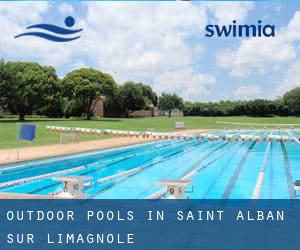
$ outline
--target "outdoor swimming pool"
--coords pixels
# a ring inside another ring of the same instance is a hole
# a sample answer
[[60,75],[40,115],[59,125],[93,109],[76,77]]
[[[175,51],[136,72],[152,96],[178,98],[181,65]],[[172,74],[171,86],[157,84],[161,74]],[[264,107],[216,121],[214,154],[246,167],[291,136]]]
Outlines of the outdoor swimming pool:
[[[0,181],[0,192],[19,193],[37,195],[55,194],[63,189],[63,184],[51,178],[59,176],[89,176],[93,179],[87,181],[84,191],[89,198],[98,199],[116,198],[127,199],[142,199],[151,197],[163,190],[163,186],[158,185],[158,181],[165,179],[176,179],[185,177],[192,180],[192,186],[185,188],[194,191],[188,194],[189,197],[203,199],[239,198],[243,199],[254,198],[288,199],[297,197],[294,191],[294,181],[300,179],[300,145],[298,141],[299,131],[278,130],[252,131],[247,133],[260,137],[260,141],[250,140],[235,140],[242,133],[238,131],[220,131],[210,132],[221,138],[224,134],[232,136],[231,140],[211,140],[207,139],[199,140],[165,140],[109,150],[79,154],[1,166]],[[265,140],[261,139],[270,134],[275,135],[293,137],[296,141],[275,140]]]

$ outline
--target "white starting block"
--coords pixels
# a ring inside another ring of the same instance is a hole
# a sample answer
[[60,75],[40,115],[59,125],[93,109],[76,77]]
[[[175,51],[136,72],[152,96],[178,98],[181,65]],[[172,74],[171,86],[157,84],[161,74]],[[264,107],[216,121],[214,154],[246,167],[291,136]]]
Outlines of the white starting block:
[[69,198],[82,199],[86,198],[86,194],[83,192],[84,186],[84,181],[92,179],[91,177],[87,176],[66,176],[64,177],[59,177],[53,178],[53,180],[63,182],[64,184],[63,192],[59,193],[60,194],[56,197],[65,198]]
[[185,123],[183,122],[176,122],[175,125],[175,129],[185,129]]
[[297,194],[297,191],[300,191],[300,180],[296,180],[294,183],[294,188],[295,196],[299,196]]
[[185,187],[191,184],[191,180],[188,180],[177,179],[173,180],[163,180],[159,181],[159,184],[167,187],[167,191],[169,194],[168,199],[187,199],[185,190]]
[[64,144],[68,142],[69,139],[72,143],[79,143],[79,134],[75,132],[71,132],[73,133],[61,133],[60,136],[60,144]]

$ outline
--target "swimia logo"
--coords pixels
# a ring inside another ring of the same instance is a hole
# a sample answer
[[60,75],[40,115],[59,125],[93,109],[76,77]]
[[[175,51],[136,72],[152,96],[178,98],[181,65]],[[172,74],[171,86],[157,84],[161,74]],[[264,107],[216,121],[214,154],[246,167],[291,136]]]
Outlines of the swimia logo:
[[208,37],[215,37],[213,36],[220,37],[275,37],[275,25],[265,24],[263,24],[261,20],[257,20],[257,24],[246,24],[240,25],[242,24],[237,24],[237,20],[233,20],[231,24],[227,25],[210,25],[212,24],[207,25],[205,30],[206,30],[205,36]]
[[26,27],[27,30],[37,29],[35,31],[31,31],[19,34],[14,37],[15,39],[26,36],[30,36],[37,37],[55,42],[69,42],[77,39],[81,37],[79,36],[74,36],[74,35],[79,33],[84,29],[69,29],[74,26],[75,22],[75,19],[71,16],[69,16],[65,18],[64,22],[66,27],[62,27],[50,24],[37,24]]

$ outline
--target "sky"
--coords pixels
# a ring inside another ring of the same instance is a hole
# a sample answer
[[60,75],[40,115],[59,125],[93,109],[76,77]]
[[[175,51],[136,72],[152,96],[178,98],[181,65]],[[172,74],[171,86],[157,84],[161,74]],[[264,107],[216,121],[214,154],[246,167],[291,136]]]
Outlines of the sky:
[[[285,3],[277,2],[138,2],[63,2],[0,2],[0,21],[1,25],[0,46],[0,58],[7,60],[32,61],[54,66],[59,77],[63,77],[72,70],[83,67],[92,67],[111,74],[119,85],[129,80],[148,84],[159,94],[163,92],[176,93],[188,101],[208,101],[262,98],[274,99],[281,96],[288,90],[300,85],[300,4],[289,2]],[[230,24],[234,19],[239,24],[256,24],[259,19],[264,24],[276,25],[276,36],[269,38],[264,37],[250,38],[209,38],[205,36],[205,25],[210,24]],[[70,15],[74,17],[76,22],[73,28],[83,28],[80,39],[66,43],[56,43],[34,37],[25,37],[14,39],[15,35],[25,32],[27,26],[40,23],[48,23],[64,27],[64,19]]]

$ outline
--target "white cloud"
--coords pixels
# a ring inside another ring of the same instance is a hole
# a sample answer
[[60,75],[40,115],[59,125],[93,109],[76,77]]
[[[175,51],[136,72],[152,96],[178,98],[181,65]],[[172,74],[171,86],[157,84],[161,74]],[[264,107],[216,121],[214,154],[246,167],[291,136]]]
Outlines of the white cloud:
[[154,80],[154,89],[159,93],[166,92],[170,93],[174,93],[174,92],[178,94],[186,100],[200,101],[205,99],[207,94],[206,88],[210,85],[214,84],[216,81],[214,77],[210,75],[195,72],[190,68],[183,69],[179,69],[174,71],[165,72],[161,74],[156,76]]
[[237,49],[228,49],[217,54],[216,59],[218,65],[222,67],[230,70],[230,76],[243,77],[255,74],[264,74],[268,65],[274,68],[279,68],[281,64],[290,62],[297,57],[297,51],[293,42],[300,39],[300,12],[296,11],[289,23],[287,27],[280,30],[277,26],[276,37],[260,37],[243,40]]
[[214,21],[220,24],[227,24],[232,23],[233,19],[239,22],[244,22],[246,19],[250,11],[254,9],[255,5],[251,2],[243,2],[245,3],[239,2],[217,2],[211,3],[211,2],[207,4],[208,9],[211,11],[214,16]]
[[292,19],[290,21],[287,27],[286,36],[289,40],[294,41],[300,39],[300,11],[296,11]]
[[[42,21],[44,16],[47,12],[49,5],[47,2],[31,2],[21,3],[13,2],[8,4],[4,3],[0,3],[0,20],[2,27],[2,35],[0,36],[1,52],[3,53],[13,60],[30,60],[37,61],[43,64],[49,64],[55,66],[63,65],[70,61],[72,54],[71,46],[65,46],[64,44],[54,43],[37,38],[33,39],[30,37],[25,37],[14,39],[15,35],[25,32],[25,28],[30,25],[38,23]],[[76,45],[76,42],[72,43]]]
[[65,3],[61,3],[63,4],[60,4],[58,8],[59,12],[63,14],[67,14],[69,15],[74,13],[74,9],[72,5]]
[[72,65],[73,69],[83,68],[87,68],[88,66],[82,61],[75,61]]
[[[199,71],[199,65],[195,65],[195,58],[204,54],[209,47],[202,44],[199,39],[207,22],[207,12],[214,14],[209,21],[219,22],[224,24],[233,21],[244,22],[256,6],[252,3],[224,3],[196,4],[188,2],[160,3],[154,3],[94,2],[88,2],[83,4],[87,12],[76,19],[76,27],[83,28],[81,39],[67,44],[53,43],[39,39],[24,38],[14,40],[12,36],[25,31],[26,26],[46,20],[49,4],[45,2],[34,2],[29,4],[25,3],[0,3],[0,20],[3,34],[0,38],[1,48],[1,53],[14,60],[35,60],[45,64],[49,64],[69,70],[79,67],[94,67],[112,74],[119,83],[129,80],[142,81],[146,83],[152,83],[156,91],[176,92],[188,100],[202,100],[206,98],[208,85],[216,83],[214,76]],[[300,15],[297,11],[285,30],[281,30],[275,38],[256,38],[243,40],[239,46],[232,49],[225,49],[216,56],[217,65],[229,70],[231,75],[241,77],[258,74],[264,74],[270,68],[275,71],[296,58],[296,52],[293,42],[300,38]],[[242,86],[235,91],[234,96],[238,98],[249,98],[260,96],[262,91],[258,85]],[[294,71],[292,65],[282,87],[287,89],[298,81],[297,69],[300,65],[295,63]],[[63,3],[58,5],[59,13],[76,14],[76,10],[71,4]],[[63,24],[64,15],[60,23]],[[215,54],[215,48],[211,49]]]
[[[67,65],[66,66],[67,72],[70,72],[77,69],[83,68],[87,68],[91,67],[87,65],[83,62],[84,61],[78,60],[76,61],[75,61]],[[61,78],[61,79],[65,77],[65,75],[60,75],[59,78]]]
[[[82,38],[67,44],[59,43],[53,43],[40,39],[33,39],[29,37],[23,37],[19,39],[13,39],[15,35],[25,31],[25,27],[41,21],[45,22],[49,5],[45,3],[40,5],[34,1],[30,6],[17,3],[13,8],[0,3],[0,20],[4,28],[4,35],[0,37],[1,52],[7,54],[13,60],[34,60],[44,64],[50,64],[58,68],[63,65],[68,70],[78,66],[93,66],[112,74],[120,83],[129,79],[140,81],[152,82],[156,76],[160,76],[167,72],[174,72],[181,68],[192,67],[195,54],[199,55],[204,49],[200,43],[191,46],[188,41],[189,37],[198,36],[202,32],[207,20],[205,6],[192,4],[187,2],[177,2],[172,4],[161,2],[155,4],[151,3],[133,3],[93,2],[84,3],[86,11],[83,17],[77,17],[76,27],[83,27]],[[63,3],[57,6],[60,13],[71,13],[75,10],[71,4]],[[192,70],[190,76],[196,78],[200,76]]]
[[[83,61],[79,60],[74,60],[76,61],[72,61],[72,62],[67,64],[66,67],[66,69],[67,73],[71,72],[71,71],[82,68],[89,68],[93,66],[85,65],[87,64]],[[61,76],[63,77],[66,75]]]
[[6,17],[7,17],[12,21],[17,21],[23,23],[28,21],[32,21],[36,22],[41,20],[41,13],[46,12],[49,6],[50,5],[46,2],[1,2],[0,7],[1,16]]
[[194,47],[194,52],[193,50],[194,55],[199,56],[203,51],[204,53],[205,48],[200,44]]
[[[273,91],[272,97],[280,97],[286,92],[296,87],[300,87],[300,60],[297,56],[297,60],[293,61],[289,66],[284,78],[282,81],[278,83],[278,87]],[[285,32],[285,36],[288,41],[292,44],[296,41],[300,41],[300,11],[296,11],[293,17],[289,22]],[[297,53],[298,55],[300,51],[298,46],[296,54]]]
[[228,49],[216,55],[216,60],[218,65],[224,68],[230,69],[230,76],[242,77],[247,76],[250,74],[264,74],[268,65],[284,63],[296,58],[296,51],[293,45],[288,42],[286,38],[282,35],[278,34],[275,38],[262,38],[264,37],[256,38],[246,39],[241,42],[240,46],[236,50]]
[[[86,4],[87,8],[86,22],[83,24],[84,28],[84,35],[81,40],[81,45],[82,51],[86,51],[102,70],[122,76],[122,79],[132,78],[133,73],[135,79],[143,80],[168,71],[187,66],[192,64],[193,48],[188,44],[187,40],[190,36],[197,35],[202,31],[206,22],[206,17],[205,8],[201,6],[196,6],[186,2],[178,2],[171,5],[168,3],[136,3],[132,4],[124,3],[98,3],[92,2]],[[196,48],[200,50],[200,45]]]
[[283,81],[279,83],[278,87],[275,90],[272,96],[275,98],[275,97],[279,97],[283,95],[286,92],[296,87],[299,87],[300,85],[300,59],[297,60],[291,64],[285,75],[285,77]]
[[240,100],[248,100],[252,99],[261,98],[262,96],[262,91],[261,87],[257,85],[253,85],[249,84],[250,85],[243,85],[237,88],[234,92],[234,97],[235,97]]

